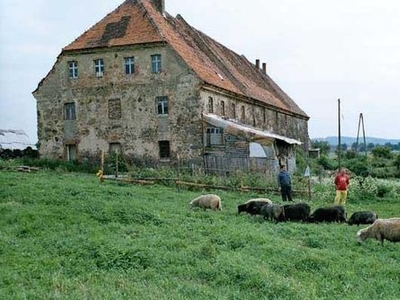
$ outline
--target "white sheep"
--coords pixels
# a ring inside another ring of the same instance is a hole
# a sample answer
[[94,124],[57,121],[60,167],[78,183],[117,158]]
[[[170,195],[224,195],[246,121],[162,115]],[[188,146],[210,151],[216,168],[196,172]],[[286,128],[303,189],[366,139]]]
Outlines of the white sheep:
[[270,199],[266,198],[252,198],[254,199],[250,199],[243,204],[247,204],[251,202],[261,202],[265,203],[272,204],[272,201]]
[[190,209],[194,209],[192,208],[197,207],[204,209],[202,210],[205,210],[208,208],[214,210],[222,210],[222,204],[221,200],[219,196],[214,194],[205,194],[207,195],[202,195],[194,199],[189,203]]
[[365,228],[358,231],[357,234],[358,240],[360,243],[369,238],[375,238],[380,242],[382,246],[385,239],[392,242],[400,242],[400,218],[391,218],[387,219],[378,219],[371,225]]

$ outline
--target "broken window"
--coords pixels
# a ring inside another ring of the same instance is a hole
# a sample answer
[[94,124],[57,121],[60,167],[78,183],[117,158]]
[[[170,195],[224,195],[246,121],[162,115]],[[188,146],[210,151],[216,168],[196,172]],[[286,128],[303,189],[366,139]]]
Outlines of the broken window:
[[75,103],[65,103],[64,106],[64,119],[67,120],[75,120],[76,118],[75,107]]
[[66,156],[67,161],[72,162],[77,160],[77,148],[75,144],[68,144],[64,146],[66,147],[65,148]]
[[109,143],[109,152],[110,154],[115,153],[121,153],[122,147],[120,143]]
[[207,146],[218,145],[222,145],[223,143],[223,128],[217,127],[207,127],[206,130],[206,140]]
[[121,103],[120,99],[110,99],[108,103],[109,113],[109,119],[121,119]]
[[214,111],[213,99],[214,98],[210,97],[208,99],[208,111],[209,113],[213,113]]
[[159,151],[160,159],[165,159],[170,158],[170,145],[169,141],[159,141]]
[[104,74],[104,63],[103,59],[97,59],[95,60],[94,61],[94,66],[95,76],[98,77],[102,77]]
[[160,97],[156,97],[156,103],[157,113],[160,115],[164,115],[168,114],[168,97],[166,96],[162,96]]
[[70,61],[68,62],[69,74],[69,78],[73,79],[78,78],[78,65],[77,61]]
[[125,61],[124,66],[125,64],[125,74],[129,75],[134,74],[135,70],[135,61],[134,57],[127,57],[123,60]]
[[155,54],[157,55],[151,55],[151,67],[152,73],[160,73],[161,71],[161,55],[159,54]]

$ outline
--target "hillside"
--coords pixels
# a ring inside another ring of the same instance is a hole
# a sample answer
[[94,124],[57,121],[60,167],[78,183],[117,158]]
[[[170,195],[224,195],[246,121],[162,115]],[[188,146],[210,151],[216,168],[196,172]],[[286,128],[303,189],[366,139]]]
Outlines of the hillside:
[[[366,137],[366,142],[367,144],[371,143],[380,145],[384,145],[388,143],[392,144],[393,145],[397,145],[400,141],[399,139],[387,139],[372,137]],[[314,138],[311,140],[318,141],[325,141],[329,143],[331,145],[336,146],[338,143],[338,137],[336,136],[327,136],[329,137],[321,138]],[[342,136],[341,139],[342,144],[344,144],[351,145],[357,141],[357,138],[355,137]],[[363,139],[361,136],[359,139],[359,143],[363,143]]]

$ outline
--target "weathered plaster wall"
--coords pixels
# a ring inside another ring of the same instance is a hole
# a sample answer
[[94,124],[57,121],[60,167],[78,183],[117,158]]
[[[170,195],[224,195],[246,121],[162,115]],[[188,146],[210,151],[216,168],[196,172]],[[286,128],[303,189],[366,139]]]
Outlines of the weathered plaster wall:
[[[110,143],[120,143],[125,154],[138,158],[159,160],[158,140],[170,140],[171,158],[179,155],[183,159],[199,156],[202,148],[201,132],[201,106],[199,100],[199,82],[197,78],[175,54],[169,47],[161,45],[157,47],[127,47],[118,49],[64,54],[59,57],[53,69],[34,94],[38,104],[38,119],[40,150],[41,154],[48,157],[59,158],[64,157],[64,144],[76,142],[79,152],[96,154],[102,150],[108,152]],[[155,98],[160,96],[168,96],[169,115],[157,115]],[[76,103],[76,121],[66,121],[63,117],[64,103]],[[162,54],[162,72],[158,74],[151,73],[151,58],[152,54]],[[135,75],[126,75],[124,68],[124,57],[135,56]],[[79,79],[68,79],[68,61],[78,61]],[[103,58],[105,67],[104,76],[99,78],[95,77],[93,60]]]

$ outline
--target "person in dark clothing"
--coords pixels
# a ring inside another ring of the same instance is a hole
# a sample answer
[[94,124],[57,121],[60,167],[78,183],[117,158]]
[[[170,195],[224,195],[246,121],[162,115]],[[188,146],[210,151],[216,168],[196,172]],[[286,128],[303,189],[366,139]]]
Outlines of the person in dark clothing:
[[292,196],[291,178],[290,175],[286,169],[286,165],[281,165],[280,170],[278,177],[278,185],[280,189],[283,201],[293,201]]

